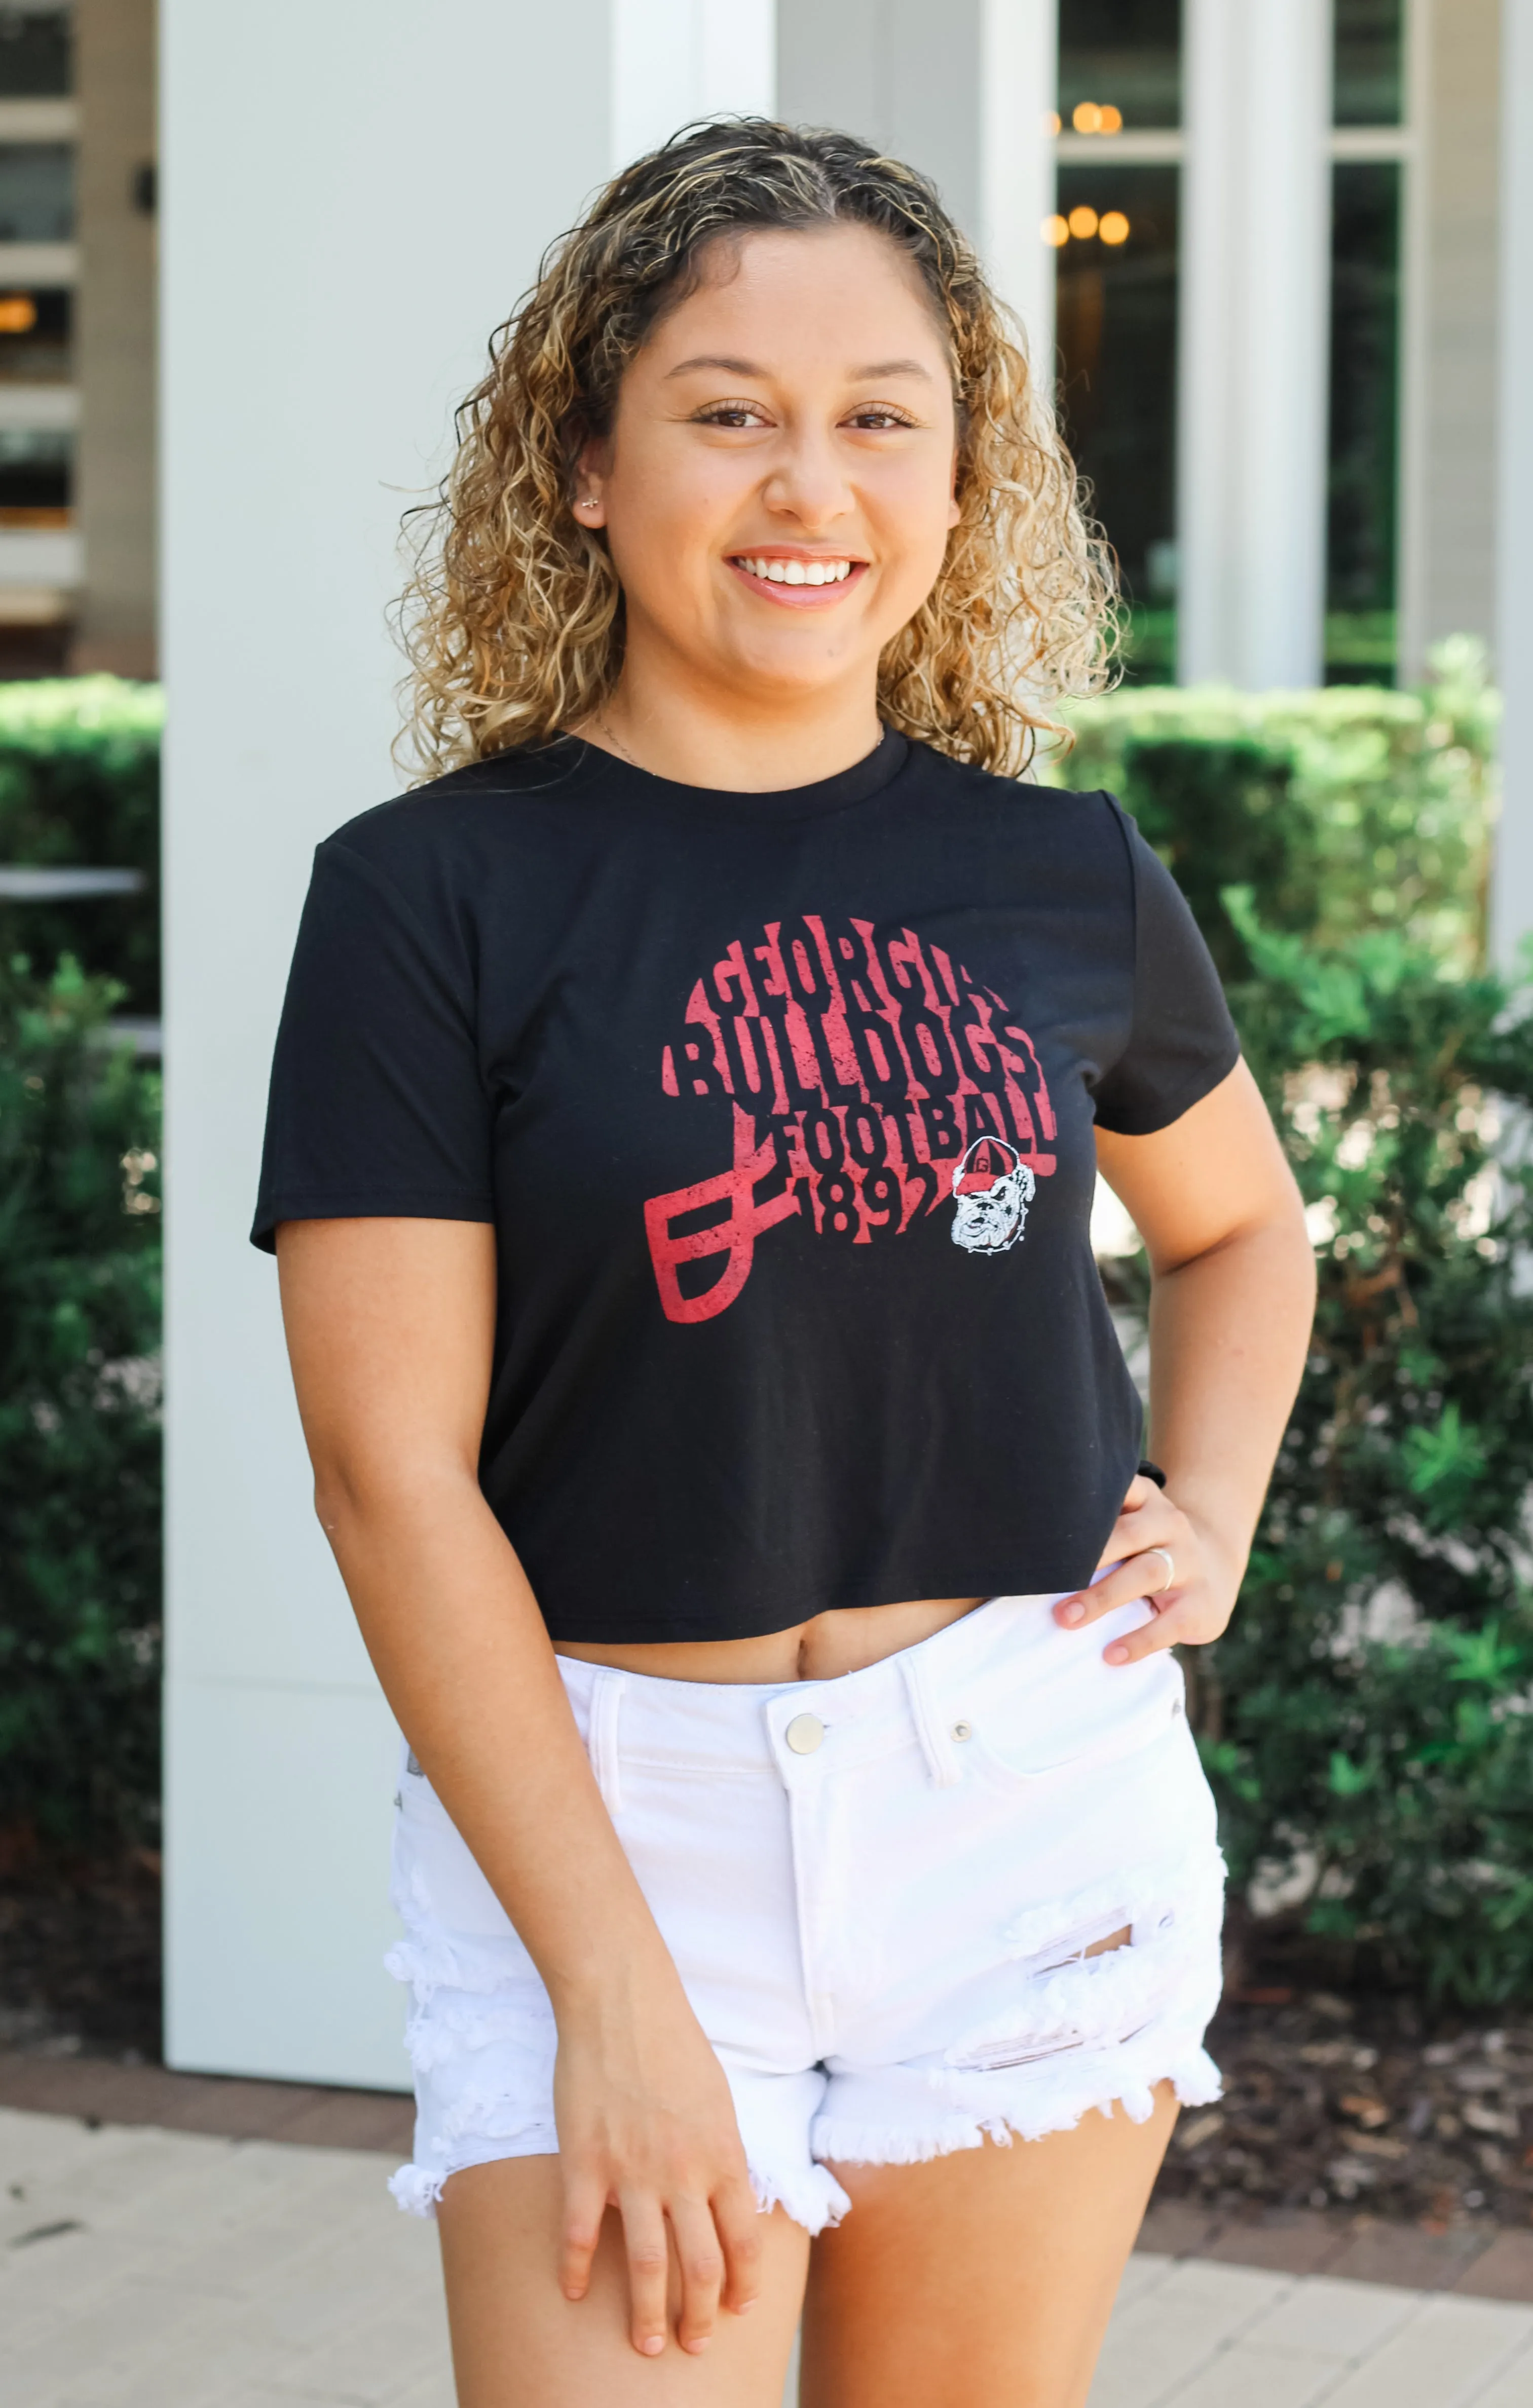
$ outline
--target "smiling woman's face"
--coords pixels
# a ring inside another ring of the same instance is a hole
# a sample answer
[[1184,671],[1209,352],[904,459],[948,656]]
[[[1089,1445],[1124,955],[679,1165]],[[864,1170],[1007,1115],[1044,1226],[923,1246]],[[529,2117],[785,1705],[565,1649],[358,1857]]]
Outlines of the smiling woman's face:
[[885,236],[849,224],[801,233],[757,233],[716,251],[697,289],[664,317],[624,377],[611,436],[582,455],[575,514],[583,525],[604,525],[626,602],[625,684],[633,685],[651,665],[663,678],[768,701],[866,681],[870,706],[879,654],[931,592],[955,520],[956,421],[947,349],[914,269]]

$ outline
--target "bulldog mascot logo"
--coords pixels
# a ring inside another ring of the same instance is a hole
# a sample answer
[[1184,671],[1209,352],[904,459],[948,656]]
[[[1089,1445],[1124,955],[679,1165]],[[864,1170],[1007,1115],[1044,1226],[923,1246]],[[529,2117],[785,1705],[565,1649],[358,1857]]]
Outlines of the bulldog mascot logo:
[[1035,1195],[1036,1177],[1013,1145],[1000,1138],[984,1135],[969,1145],[954,1168],[951,1184],[956,1206],[950,1234],[954,1243],[976,1254],[993,1254],[1009,1250],[1024,1234],[1027,1209]]

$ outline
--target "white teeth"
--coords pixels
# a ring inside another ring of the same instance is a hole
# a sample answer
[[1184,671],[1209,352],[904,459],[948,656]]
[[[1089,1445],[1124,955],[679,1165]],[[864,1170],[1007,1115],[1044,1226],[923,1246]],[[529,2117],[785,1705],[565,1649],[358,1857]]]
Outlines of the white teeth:
[[843,581],[849,576],[853,563],[847,560],[820,560],[803,561],[795,559],[763,558],[741,555],[738,562],[746,571],[765,580],[780,584],[818,586]]

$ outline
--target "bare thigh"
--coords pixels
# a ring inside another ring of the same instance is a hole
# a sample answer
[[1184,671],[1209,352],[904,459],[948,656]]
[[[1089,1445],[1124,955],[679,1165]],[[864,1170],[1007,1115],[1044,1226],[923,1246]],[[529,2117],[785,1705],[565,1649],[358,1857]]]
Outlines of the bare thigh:
[[557,2282],[557,2239],[564,2198],[557,2157],[546,2156],[503,2160],[463,2171],[450,2178],[440,2204],[439,2219],[458,2408],[780,2408],[792,2340],[803,2302],[809,2238],[778,2209],[763,2220],[762,2290],[754,2307],[744,2316],[721,2310],[711,2347],[701,2355],[686,2354],[672,2342],[658,2359],[641,2358],[629,2339],[627,2278],[618,2217],[609,2211],[586,2298],[577,2304],[565,2300]]
[[1091,2111],[1075,2131],[1004,2147],[991,2143],[912,2166],[835,2166],[854,2206],[843,2224],[815,2243],[805,2303],[801,2408],[1083,2408],[1121,2275],[1174,2125],[1178,2108],[1169,2085],[1161,2085],[1154,2115],[1143,2126]]

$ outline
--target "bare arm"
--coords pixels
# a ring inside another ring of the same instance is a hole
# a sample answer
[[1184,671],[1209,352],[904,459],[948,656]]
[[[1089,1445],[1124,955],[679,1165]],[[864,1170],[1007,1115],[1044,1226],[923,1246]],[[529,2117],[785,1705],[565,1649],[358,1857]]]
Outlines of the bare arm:
[[[1302,1372],[1314,1304],[1315,1270],[1298,1193],[1251,1073],[1241,1063],[1216,1089],[1165,1130],[1136,1139],[1098,1131],[1098,1165],[1143,1236],[1150,1261],[1151,1443],[1168,1480],[1165,1493],[1143,1478],[1134,1481],[1102,1560],[1126,1558],[1120,1570],[1055,1608],[1061,1621],[1080,1624],[1153,1588],[1158,1620],[1106,1650],[1108,1662],[1135,1661],[1154,1649],[1219,1637],[1232,1613],[1270,1473]],[[1164,1547],[1175,1561],[1175,1580],[1166,1586],[1160,1556],[1135,1568],[1132,1557]]]
[[737,2309],[754,2298],[759,2244],[753,2200],[726,2079],[696,2019],[599,1794],[536,1601],[517,1557],[480,1491],[476,1468],[489,1382],[496,1298],[495,1233],[485,1225],[406,1218],[288,1222],[277,1235],[283,1312],[317,1503],[382,1685],[413,1751],[537,1965],[550,1994],[560,2037],[556,2101],[568,2204],[562,2280],[569,2297],[582,2297],[606,2205],[621,2207],[629,2250],[635,2347],[651,2356],[665,2346],[669,2221],[683,2275],[682,2345],[704,2346],[719,2295]]

